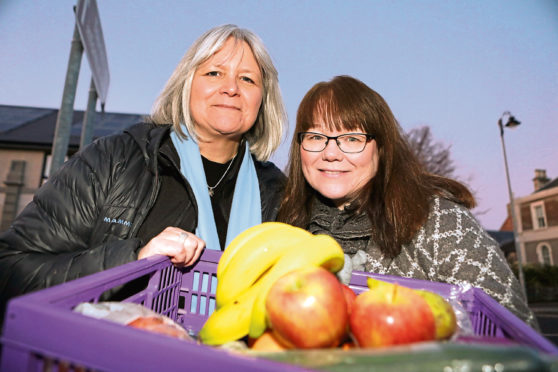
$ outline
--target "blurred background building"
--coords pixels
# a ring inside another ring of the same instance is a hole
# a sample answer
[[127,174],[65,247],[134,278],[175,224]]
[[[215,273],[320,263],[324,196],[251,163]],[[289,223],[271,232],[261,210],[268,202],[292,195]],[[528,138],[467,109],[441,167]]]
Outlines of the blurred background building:
[[[529,195],[515,198],[515,205],[518,222],[518,238],[524,264],[558,265],[558,178],[551,179],[547,177],[546,170],[536,168],[533,180],[534,191]],[[511,263],[516,260],[513,243],[513,228],[508,204],[508,216],[502,225],[499,231],[489,231],[493,238],[497,240]]]

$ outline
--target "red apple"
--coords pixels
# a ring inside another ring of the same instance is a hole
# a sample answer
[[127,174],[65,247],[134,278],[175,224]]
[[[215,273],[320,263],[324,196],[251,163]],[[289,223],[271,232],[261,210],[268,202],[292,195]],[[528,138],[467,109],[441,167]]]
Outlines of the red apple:
[[350,316],[355,301],[357,296],[353,290],[345,284],[341,284],[343,290],[349,316]]
[[350,318],[350,329],[359,347],[377,347],[433,340],[435,339],[435,321],[432,311],[425,300],[411,289],[394,284],[395,285],[382,286],[362,293],[356,298]]
[[347,308],[342,287],[335,275],[320,267],[312,266],[290,272],[276,281],[271,288],[266,299],[266,305],[267,317],[274,335],[281,343],[291,348],[319,348],[336,347],[345,337],[348,325],[348,317]]
[[[341,286],[343,290],[345,301],[346,303],[348,316],[350,316],[357,295],[355,293],[351,288],[346,285],[341,283]],[[344,342],[352,342],[350,338],[350,329],[349,324],[347,324],[347,328],[346,335],[344,339]]]

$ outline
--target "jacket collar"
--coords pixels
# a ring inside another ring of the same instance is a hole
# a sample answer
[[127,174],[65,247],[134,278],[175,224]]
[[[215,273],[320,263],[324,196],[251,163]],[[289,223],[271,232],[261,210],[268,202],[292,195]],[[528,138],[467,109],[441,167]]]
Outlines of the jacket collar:
[[170,133],[171,125],[159,125],[151,123],[142,123],[131,126],[123,132],[126,133],[132,137],[138,146],[140,148],[147,166],[155,173],[157,168],[157,155],[164,139]]

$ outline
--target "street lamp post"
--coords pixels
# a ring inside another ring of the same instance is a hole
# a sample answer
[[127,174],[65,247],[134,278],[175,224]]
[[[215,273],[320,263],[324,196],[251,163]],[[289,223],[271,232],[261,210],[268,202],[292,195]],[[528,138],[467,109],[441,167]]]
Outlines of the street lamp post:
[[[519,281],[525,297],[527,297],[524,275],[522,267],[522,256],[519,243],[517,225],[517,220],[514,199],[510,179],[507,159],[504,138],[504,127],[513,128],[521,124],[519,123],[509,111],[505,111],[497,122],[500,130],[500,134],[504,158],[505,168],[510,202],[511,216],[513,228],[514,242],[517,259],[518,267]],[[507,116],[507,122],[503,126],[503,118]]]

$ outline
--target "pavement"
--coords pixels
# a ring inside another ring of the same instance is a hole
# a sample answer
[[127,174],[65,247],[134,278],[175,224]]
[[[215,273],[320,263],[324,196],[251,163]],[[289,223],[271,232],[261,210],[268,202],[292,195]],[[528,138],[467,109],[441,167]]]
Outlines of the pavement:
[[558,346],[558,302],[546,302],[544,303],[530,303],[529,306],[534,313],[538,320],[542,335],[552,342]]

